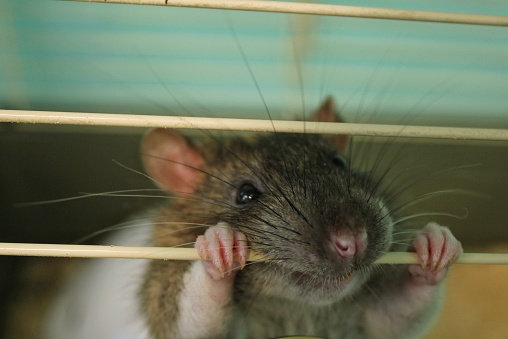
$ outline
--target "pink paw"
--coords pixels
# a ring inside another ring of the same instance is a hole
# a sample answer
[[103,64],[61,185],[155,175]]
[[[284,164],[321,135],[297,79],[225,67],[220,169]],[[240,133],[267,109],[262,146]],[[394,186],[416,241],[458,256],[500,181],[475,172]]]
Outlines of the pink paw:
[[415,283],[420,284],[428,284],[433,285],[442,281],[446,275],[448,266],[454,263],[459,258],[463,251],[461,243],[454,237],[448,228],[439,225],[435,223],[429,223],[423,230],[419,232],[413,240],[411,250],[417,253],[419,264],[409,265],[409,270]]
[[203,261],[206,270],[211,277],[215,280],[223,279],[226,275],[230,276],[245,266],[248,255],[248,246],[247,239],[244,233],[233,229],[226,223],[221,222],[216,225],[207,229],[204,235],[200,235],[196,240],[195,247]]

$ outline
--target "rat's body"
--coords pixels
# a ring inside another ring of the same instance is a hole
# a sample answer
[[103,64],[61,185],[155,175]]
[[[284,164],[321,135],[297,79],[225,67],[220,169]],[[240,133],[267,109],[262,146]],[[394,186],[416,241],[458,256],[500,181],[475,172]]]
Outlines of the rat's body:
[[[151,225],[139,227],[151,235],[151,245],[170,247],[193,242],[204,261],[189,262],[155,261],[146,262],[141,269],[142,281],[136,295],[131,292],[128,297],[136,301],[143,328],[133,338],[148,336],[155,338],[264,338],[295,335],[308,335],[332,338],[405,338],[419,336],[437,313],[441,283],[448,267],[461,253],[461,246],[446,228],[431,224],[414,236],[409,248],[418,254],[421,265],[375,266],[374,261],[393,247],[393,218],[384,202],[374,178],[351,170],[340,153],[345,143],[344,137],[321,137],[308,135],[274,134],[251,139],[233,139],[197,147],[175,132],[166,130],[153,130],[144,138],[143,151],[147,170],[160,186],[177,197],[147,217]],[[337,121],[329,100],[315,115],[315,121]],[[244,266],[249,247],[270,260]],[[118,277],[118,281],[125,281],[126,277]]]

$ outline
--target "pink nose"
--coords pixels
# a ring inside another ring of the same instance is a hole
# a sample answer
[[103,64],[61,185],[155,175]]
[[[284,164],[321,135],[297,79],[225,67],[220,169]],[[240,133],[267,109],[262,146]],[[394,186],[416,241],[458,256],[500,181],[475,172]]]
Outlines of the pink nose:
[[341,230],[334,232],[331,236],[331,244],[332,250],[344,258],[352,258],[357,254],[361,253],[365,250],[367,243],[367,236],[366,232],[353,233],[348,230]]

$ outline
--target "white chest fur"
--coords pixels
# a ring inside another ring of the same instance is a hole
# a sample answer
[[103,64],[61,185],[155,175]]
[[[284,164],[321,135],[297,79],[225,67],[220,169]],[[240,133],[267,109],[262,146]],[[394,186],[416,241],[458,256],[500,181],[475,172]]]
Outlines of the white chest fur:
[[[50,312],[43,338],[52,339],[66,339],[70,338],[83,339],[89,338],[106,339],[139,339],[150,338],[144,319],[139,312],[138,291],[142,277],[149,261],[141,259],[89,259],[90,261],[85,269],[78,274],[59,297]],[[129,246],[143,246],[149,244],[150,226],[141,226],[123,230],[108,240],[106,244]]]

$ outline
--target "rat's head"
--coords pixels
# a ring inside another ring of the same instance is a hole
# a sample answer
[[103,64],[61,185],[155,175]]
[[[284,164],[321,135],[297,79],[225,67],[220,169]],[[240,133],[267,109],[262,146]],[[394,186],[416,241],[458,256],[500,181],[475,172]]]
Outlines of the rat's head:
[[[320,303],[346,294],[365,280],[374,261],[390,246],[392,229],[391,218],[381,199],[375,192],[375,183],[369,175],[364,175],[352,170],[343,155],[347,140],[345,136],[321,136],[305,134],[272,134],[251,139],[232,138],[226,141],[215,141],[212,146],[196,147],[175,131],[153,130],[144,140],[145,165],[148,171],[163,188],[182,198],[177,204],[202,216],[207,215],[207,224],[211,226],[222,220],[246,234],[251,248],[269,259],[268,263],[252,265],[251,270],[256,271],[266,292],[307,298]],[[327,100],[313,116],[314,121],[339,122],[331,100]]]

